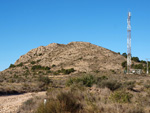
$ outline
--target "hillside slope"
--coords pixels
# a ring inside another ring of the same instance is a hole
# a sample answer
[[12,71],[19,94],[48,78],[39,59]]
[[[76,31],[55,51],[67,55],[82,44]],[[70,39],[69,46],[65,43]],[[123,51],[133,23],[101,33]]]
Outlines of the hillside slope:
[[56,65],[57,68],[71,68],[69,67],[75,68],[75,70],[87,72],[87,71],[102,70],[110,70],[110,69],[114,70],[118,70],[122,68],[121,65],[122,62],[126,59],[122,56],[116,53],[109,50],[92,44],[85,42],[72,42],[66,45],[62,44],[58,44],[54,43],[47,46],[41,46],[35,49],[33,49],[26,54],[20,57],[15,63],[15,65],[22,63],[28,66],[32,61],[38,61],[38,63],[39,65],[51,67],[52,65]]
[[[59,77],[58,78],[62,77],[63,78],[59,80],[56,82],[60,82],[61,85],[67,77],[74,75],[79,75],[79,73],[102,72],[102,73],[109,72],[116,72],[118,73],[123,72],[123,67],[122,69],[121,63],[126,60],[125,57],[122,56],[116,53],[104,48],[85,42],[72,42],[68,44],[67,45],[54,43],[47,46],[42,46],[35,49],[33,49],[26,54],[22,56],[16,61],[14,65],[12,65],[7,69],[1,72],[0,73],[0,95],[8,94],[12,94],[37,91],[42,91],[47,89],[49,83],[51,83],[50,77],[53,78]],[[54,86],[56,81],[51,80],[54,84],[53,83]]]

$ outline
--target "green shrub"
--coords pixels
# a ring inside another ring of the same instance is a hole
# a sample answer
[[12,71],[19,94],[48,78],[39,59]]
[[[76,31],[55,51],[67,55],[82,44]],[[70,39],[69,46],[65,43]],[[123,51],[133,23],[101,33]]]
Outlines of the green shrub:
[[74,98],[74,94],[70,92],[62,92],[56,96],[56,99],[52,98],[48,100],[48,101],[44,106],[43,102],[38,108],[36,113],[78,113],[81,108],[82,110],[82,105],[78,103],[76,99]]
[[144,68],[143,64],[136,64],[138,65],[134,65],[134,69],[143,69]]
[[38,63],[42,60],[38,60],[36,62]]
[[131,97],[132,99],[133,95],[127,92],[123,91],[118,91],[114,92],[112,95],[111,93],[110,99],[115,102],[122,103],[127,103],[131,102]]
[[148,89],[150,88],[150,84],[145,84],[144,87]]
[[40,65],[36,65],[31,68],[33,70],[38,70],[42,68],[42,66]]
[[47,66],[42,68],[45,70],[49,70],[51,69]]
[[122,56],[125,56],[123,57],[127,58],[127,54],[125,53],[123,53]]
[[144,64],[148,63],[147,62],[143,60],[139,61]]
[[9,68],[13,68],[16,67],[14,64],[10,64]]
[[62,69],[57,71],[58,73],[69,74],[75,71],[74,68],[70,68],[72,69]]
[[41,53],[38,55],[41,56],[43,54]]
[[59,75],[59,73],[57,72],[53,72],[53,75]]
[[46,85],[47,85],[52,82],[49,78],[50,77],[39,76],[38,80],[41,82],[42,82]]
[[75,83],[76,83],[76,78],[70,78],[68,81],[67,79],[66,86],[70,86]]
[[125,62],[121,62],[123,63],[121,64],[123,68],[127,67],[127,61],[123,61]]
[[94,84],[99,84],[101,81],[109,79],[105,76],[100,77],[96,77],[92,75],[85,75],[83,76],[74,78],[70,78],[66,83],[67,86],[70,86],[74,84],[83,83],[81,84],[87,87],[90,87]]
[[46,73],[49,74],[47,73],[51,73],[51,71],[49,69]]
[[23,65],[23,63],[21,63],[16,66],[18,67],[22,67]]
[[35,64],[37,62],[33,61],[32,60],[31,64]]
[[115,70],[111,70],[112,73],[115,74],[116,74],[116,71]]
[[54,64],[53,63],[52,68],[57,66]]
[[140,62],[139,58],[137,57],[132,57],[131,59],[136,62]]
[[125,88],[127,88],[129,90],[133,90],[133,89],[135,86],[135,81],[131,81],[127,82],[124,82],[122,86]]
[[98,83],[99,88],[100,87],[103,88],[107,87],[108,88],[112,91],[113,91],[121,87],[123,85],[121,83],[116,80],[104,80]]
[[50,69],[47,65],[46,67],[39,65],[35,65],[30,69],[35,70],[50,70]]
[[64,70],[63,74],[64,73],[65,74],[69,74],[75,71],[74,68],[69,69]]
[[98,70],[93,71],[96,73],[97,73],[101,72]]
[[95,82],[96,84],[96,80],[94,76],[93,75],[89,75],[87,76],[83,76],[83,78],[81,79],[83,83],[83,85],[88,86],[86,87],[91,87]]
[[108,77],[104,76],[100,76],[102,77],[98,77],[96,78],[97,82],[98,83],[104,80],[108,80]]
[[69,86],[75,83],[80,83],[80,82],[87,87],[91,87],[95,82],[96,84],[96,78],[92,75],[86,75],[81,77],[75,78],[70,78],[66,83],[67,86]]

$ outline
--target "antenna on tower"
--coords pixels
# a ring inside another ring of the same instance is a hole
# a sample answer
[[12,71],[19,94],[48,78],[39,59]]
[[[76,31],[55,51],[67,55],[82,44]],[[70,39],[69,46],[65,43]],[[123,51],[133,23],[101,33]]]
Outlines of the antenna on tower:
[[131,12],[128,12],[127,25],[127,74],[130,74],[131,72]]

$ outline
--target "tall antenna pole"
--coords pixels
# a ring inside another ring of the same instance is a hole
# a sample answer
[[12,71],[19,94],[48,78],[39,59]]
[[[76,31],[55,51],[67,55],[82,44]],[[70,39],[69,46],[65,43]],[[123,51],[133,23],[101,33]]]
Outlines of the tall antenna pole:
[[150,59],[150,58],[146,58],[147,66],[147,72],[145,73],[149,74],[149,68],[148,63],[149,63],[148,59]]
[[130,24],[131,18],[131,12],[128,12],[127,26],[127,72],[128,74],[131,73],[131,22]]

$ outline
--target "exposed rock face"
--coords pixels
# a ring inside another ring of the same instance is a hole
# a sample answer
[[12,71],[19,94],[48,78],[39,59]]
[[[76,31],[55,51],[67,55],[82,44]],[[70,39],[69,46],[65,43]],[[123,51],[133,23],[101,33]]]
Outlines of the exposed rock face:
[[41,46],[35,49],[33,49],[26,54],[20,57],[15,63],[15,65],[17,65],[21,63],[23,63],[27,65],[31,62],[34,61],[39,61],[38,63],[43,66],[52,66],[53,64],[56,65],[57,68],[73,68],[79,71],[85,72],[89,71],[102,70],[118,70],[122,69],[121,63],[126,60],[125,59],[123,56],[109,50],[92,44],[85,42],[72,42],[66,45],[53,43],[46,46]]

